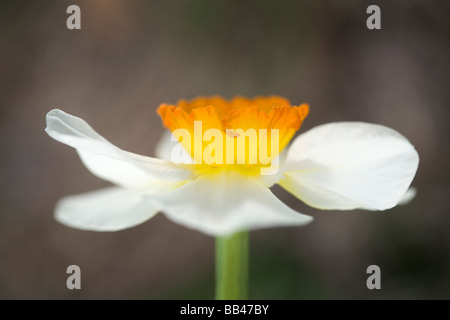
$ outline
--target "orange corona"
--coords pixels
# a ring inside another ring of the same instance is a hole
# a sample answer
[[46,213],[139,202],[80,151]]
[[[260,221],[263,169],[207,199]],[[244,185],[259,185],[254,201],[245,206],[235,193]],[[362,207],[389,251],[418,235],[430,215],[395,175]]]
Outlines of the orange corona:
[[250,173],[259,168],[269,166],[290,141],[303,122],[309,111],[309,106],[305,104],[293,107],[287,99],[276,96],[249,99],[242,97],[236,97],[229,101],[217,96],[213,97],[200,97],[189,101],[181,100],[175,105],[164,104],[160,105],[157,111],[165,125],[181,143],[195,161],[199,170],[204,171],[234,169]]

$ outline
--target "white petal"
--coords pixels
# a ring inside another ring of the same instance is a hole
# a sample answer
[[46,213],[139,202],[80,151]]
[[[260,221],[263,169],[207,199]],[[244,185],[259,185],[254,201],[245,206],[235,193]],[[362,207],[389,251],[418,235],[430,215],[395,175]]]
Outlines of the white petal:
[[398,205],[404,205],[408,204],[416,197],[417,193],[417,189],[414,187],[410,187],[402,197],[398,203]]
[[205,175],[198,177],[195,181],[191,181],[176,189],[157,197],[151,197],[155,205],[172,220],[183,225],[211,235],[226,235],[242,230],[247,230],[268,227],[302,225],[312,221],[312,217],[298,213],[288,207],[275,197],[269,189],[253,178],[245,177],[233,172],[227,172],[212,176]]
[[106,189],[68,197],[62,199],[57,203],[55,211],[55,219],[63,224],[77,229],[97,231],[116,231],[132,227],[142,223],[154,216],[158,211],[151,203],[143,198],[143,192],[136,190],[113,187]]
[[177,164],[193,164],[194,160],[178,140],[175,136],[173,136],[171,132],[166,130],[162,135],[156,146],[155,151],[156,156],[161,159],[167,160]]
[[154,158],[142,156],[121,150],[109,142],[92,129],[85,121],[81,119],[68,114],[58,109],[54,109],[47,114],[47,126],[46,131],[51,137],[60,142],[76,148],[83,162],[91,172],[101,178],[121,186],[130,187],[140,187],[151,186],[152,184],[161,180],[172,181],[180,181],[185,180],[190,176],[190,172],[181,168],[170,162]]
[[379,125],[357,122],[343,122],[323,125],[312,129],[296,138],[289,149],[287,159],[284,165],[284,179],[278,183],[300,199],[311,206],[323,209],[338,209],[342,210],[360,208],[371,210],[384,210],[395,206],[405,193],[414,177],[417,170],[419,159],[417,152],[407,139],[397,132],[389,128]]

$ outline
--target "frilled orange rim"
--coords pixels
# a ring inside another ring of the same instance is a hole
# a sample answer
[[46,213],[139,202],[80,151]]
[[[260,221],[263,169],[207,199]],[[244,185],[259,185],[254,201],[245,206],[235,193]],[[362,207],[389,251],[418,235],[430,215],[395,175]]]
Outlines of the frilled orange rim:
[[[298,106],[292,105],[288,99],[279,96],[257,97],[250,99],[238,96],[228,100],[218,96],[200,97],[191,100],[180,100],[176,105],[166,104],[161,104],[157,110],[166,128],[170,129],[197,163],[208,163],[205,153],[211,143],[216,142],[213,152],[209,155],[216,160],[215,165],[228,164],[227,159],[234,159],[235,164],[264,164],[259,155],[265,151],[271,159],[279,154],[283,148],[287,145],[301,125],[309,112],[309,104],[302,104]],[[230,148],[224,145],[236,141],[238,145],[240,139],[247,139],[248,143],[244,148],[234,147],[234,154],[230,157]],[[201,149],[194,150],[195,139],[201,139],[202,143]],[[257,142],[251,141],[250,136],[255,133]],[[257,153],[256,158],[250,154],[255,148]],[[221,139],[216,136],[219,132],[223,134]],[[185,139],[188,133],[193,139]],[[218,146],[218,140],[223,140]],[[206,134],[208,139],[204,139]],[[257,144],[256,148],[252,145]]]

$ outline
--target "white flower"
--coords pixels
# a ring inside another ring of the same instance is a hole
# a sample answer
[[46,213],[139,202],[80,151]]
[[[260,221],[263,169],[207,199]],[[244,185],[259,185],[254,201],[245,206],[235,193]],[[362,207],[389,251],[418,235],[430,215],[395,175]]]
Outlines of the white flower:
[[[312,129],[294,139],[273,176],[261,175],[260,165],[227,165],[185,164],[143,156],[124,151],[113,145],[97,133],[83,120],[56,109],[47,114],[47,133],[56,140],[75,148],[86,167],[95,175],[116,185],[99,191],[64,198],[58,202],[55,212],[56,219],[63,224],[79,229],[99,231],[115,231],[135,226],[162,212],[171,220],[210,235],[227,235],[237,231],[277,226],[297,226],[312,222],[312,217],[296,212],[284,204],[268,188],[276,183],[312,207],[323,209],[348,210],[352,209],[385,210],[393,207],[401,201],[415,175],[419,161],[418,154],[408,140],[396,131],[380,125],[358,122],[346,122],[325,124]],[[190,121],[203,121],[205,129],[220,126],[220,130],[241,128],[245,130],[250,127],[280,130],[280,152],[293,136],[308,112],[307,105],[292,107],[287,100],[275,97],[250,100],[238,97],[229,102],[217,97],[178,102],[178,107],[163,105],[158,110],[165,125],[174,132],[178,128],[186,128],[192,131],[189,125]],[[167,146],[174,143],[166,136],[156,149],[160,156],[166,158],[172,149]],[[183,147],[188,151],[190,146],[182,140]]]

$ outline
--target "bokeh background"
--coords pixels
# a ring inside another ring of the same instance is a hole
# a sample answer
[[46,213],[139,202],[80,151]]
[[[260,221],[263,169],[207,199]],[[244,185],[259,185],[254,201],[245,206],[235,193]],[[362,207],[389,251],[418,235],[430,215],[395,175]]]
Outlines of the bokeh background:
[[[394,128],[410,139],[420,154],[420,166],[413,184],[419,192],[411,204],[380,213],[358,211],[324,212],[308,207],[279,188],[273,191],[292,208],[316,218],[311,225],[295,228],[277,228],[251,232],[251,297],[266,299],[406,299],[450,298],[450,225],[449,149],[450,9],[448,1],[209,1],[125,1],[111,0],[79,1],[3,1],[0,6],[0,299],[92,299],[209,299],[214,297],[214,239],[170,222],[162,213],[136,228],[112,233],[97,233],[70,229],[53,221],[53,207],[58,198],[107,186],[83,167],[74,150],[50,139],[45,133],[45,114],[55,107],[85,119],[99,132],[121,148],[150,156],[163,130],[155,110],[160,103],[201,95],[246,96],[279,94],[296,103],[308,102],[312,108],[301,132],[328,121],[361,121],[379,123]],[[80,265],[82,275],[82,290],[69,291],[66,287],[66,267],[72,264]],[[366,8],[370,3],[381,6],[382,30],[366,29]],[[366,268],[373,263],[381,267],[382,290],[366,289]],[[82,30],[66,29],[66,9],[72,3],[81,7]]]

